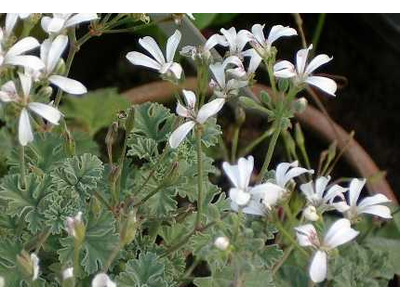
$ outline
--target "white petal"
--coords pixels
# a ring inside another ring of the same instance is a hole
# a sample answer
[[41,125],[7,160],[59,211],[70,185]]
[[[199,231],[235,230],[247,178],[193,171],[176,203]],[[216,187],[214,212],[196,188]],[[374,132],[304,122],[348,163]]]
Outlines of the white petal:
[[177,105],[176,109],[176,113],[180,116],[187,118],[190,117],[190,113],[189,113],[188,109],[187,109],[182,105],[178,102]]
[[315,193],[313,181],[310,181],[310,182],[303,184],[300,185],[300,189],[302,192],[307,198],[307,199],[313,197]]
[[225,68],[223,64],[219,63],[215,63],[215,64],[210,65],[210,69],[212,72],[216,81],[217,81],[219,86],[222,88],[226,87],[225,86]]
[[24,107],[21,111],[21,114],[19,120],[19,125],[18,129],[19,135],[19,141],[22,146],[26,146],[26,145],[34,140],[33,134],[30,121],[29,115],[26,109]]
[[25,99],[28,99],[29,97],[32,85],[32,79],[31,77],[21,73],[18,73],[21,85],[21,86],[23,93]]
[[5,64],[27,67],[35,70],[39,70],[44,68],[45,66],[44,64],[38,57],[30,55],[20,55],[16,56],[6,56],[4,63]]
[[80,95],[88,92],[86,88],[83,84],[78,81],[62,76],[56,75],[52,75],[48,78],[50,82],[58,87],[62,90],[70,94],[76,95]]
[[189,121],[179,126],[171,135],[169,139],[169,141],[170,147],[174,149],[178,147],[187,135],[193,128],[195,126],[195,122],[193,121]]
[[231,188],[229,191],[229,197],[236,203],[240,206],[243,206],[249,203],[251,197],[250,193],[246,192],[241,189],[237,188]]
[[255,186],[250,191],[250,192],[256,200],[261,200],[261,204],[262,202],[266,207],[270,209],[272,207],[276,204],[285,192],[285,189],[284,189],[277,185],[272,183],[266,183]]
[[318,68],[322,65],[327,63],[333,59],[333,58],[328,56],[325,54],[319,54],[321,55],[317,55],[308,65],[305,71],[306,74],[311,74],[314,70]]
[[225,102],[225,98],[218,98],[202,106],[198,112],[196,120],[198,123],[202,124],[207,121],[208,118],[218,113],[222,108]]
[[262,45],[265,43],[265,36],[263,30],[265,26],[265,25],[258,24],[254,24],[251,29],[252,33],[259,44]]
[[42,26],[45,31],[49,33],[57,33],[63,29],[65,24],[65,19],[57,17],[53,17],[48,20],[44,21],[44,24],[42,21]]
[[323,198],[324,193],[328,183],[329,183],[330,179],[331,179],[330,176],[324,177],[326,176],[322,176],[318,178],[317,178],[315,182],[315,190],[318,197]]
[[285,162],[281,163],[276,167],[275,178],[276,182],[279,186],[284,187],[284,182],[285,176],[290,167],[297,166],[298,166],[298,162],[296,161],[292,162],[294,163],[289,163]]
[[340,202],[335,202],[331,203],[334,208],[339,212],[343,213],[349,210],[350,208],[350,206],[344,201],[338,201]]
[[240,175],[238,165],[231,165],[227,162],[222,163],[222,167],[224,171],[232,183],[235,187],[240,187]]
[[15,100],[16,95],[17,97],[17,92],[16,87],[14,82],[10,80],[11,81],[6,82],[1,88],[0,95],[0,100],[4,102],[16,101]]
[[279,185],[282,187],[286,187],[285,186],[288,182],[294,178],[306,173],[313,174],[314,172],[314,170],[309,170],[304,168],[298,167],[294,167],[286,173],[283,180],[281,181]]
[[252,156],[248,156],[248,158],[239,158],[238,162],[239,178],[239,182],[238,180],[239,187],[243,189],[247,189],[249,185],[254,166],[254,157]]
[[229,45],[226,39],[223,35],[218,34],[214,34],[208,39],[204,46],[204,50],[207,51],[208,51],[213,48],[218,44],[226,47],[227,46]]
[[97,19],[98,19],[98,17],[96,13],[79,13],[69,18],[65,23],[64,28],[67,28],[81,23],[91,21]]
[[355,178],[350,182],[349,191],[349,205],[353,207],[355,207],[360,196],[361,191],[363,188],[366,182],[366,179],[359,179]]
[[64,51],[68,43],[68,37],[65,35],[58,35],[51,44],[51,46],[48,52],[46,63],[46,68],[49,75],[53,71],[60,59],[62,54]]
[[364,213],[367,214],[375,215],[381,217],[381,218],[390,219],[392,218],[390,209],[386,206],[382,205],[369,205],[371,206],[361,207],[362,208],[358,207],[357,209],[357,213],[360,214]]
[[369,206],[383,203],[387,203],[391,202],[385,195],[381,194],[376,194],[376,195],[364,198],[360,203],[359,202],[358,208],[363,208]]
[[150,36],[146,36],[146,37],[139,39],[139,44],[151,54],[155,59],[157,61],[161,64],[165,64],[166,62],[162,52],[155,40],[151,37]]
[[167,62],[172,62],[174,58],[176,51],[181,39],[181,32],[178,30],[176,30],[174,34],[168,38],[166,49],[166,58]]
[[255,73],[259,66],[262,61],[262,57],[253,49],[249,49],[253,52],[252,53],[250,57],[250,60],[247,72],[250,74],[253,73]]
[[170,65],[169,69],[170,73],[171,71],[177,79],[180,79],[182,75],[183,70],[181,65],[178,63],[174,62]]
[[40,46],[39,42],[34,38],[32,37],[26,37],[14,44],[8,51],[5,57],[10,56],[15,56],[19,55],[36,48]]
[[[52,42],[50,38],[44,40],[40,46],[40,59],[47,64],[48,59],[48,55],[52,44]],[[46,65],[46,72],[48,68]]]
[[344,196],[343,193],[345,193],[348,189],[335,184],[336,185],[331,186],[328,190],[324,196],[324,198],[328,201],[326,202],[331,202],[337,197],[342,198],[340,199],[344,200]]
[[271,45],[278,39],[282,37],[297,35],[297,31],[294,29],[287,26],[288,27],[285,27],[281,25],[277,25],[272,27],[268,37],[268,44]]
[[286,60],[282,60],[284,61],[280,61],[274,65],[274,75],[279,78],[290,78],[296,76],[295,66],[290,62]]
[[137,65],[144,66],[152,69],[159,70],[160,70],[161,66],[160,63],[159,63],[153,59],[139,52],[134,51],[127,53],[126,57],[132,64]]
[[232,64],[238,67],[244,68],[242,61],[235,55],[233,55],[228,57],[223,61],[223,65],[225,69],[229,64]]
[[327,256],[325,252],[323,251],[317,251],[314,256],[311,262],[309,273],[311,280],[316,283],[319,283],[325,280],[327,273]]
[[335,93],[337,89],[337,85],[335,81],[329,78],[320,76],[310,76],[304,81],[318,88],[330,95],[335,96],[336,96]]
[[229,48],[231,52],[235,52],[236,50],[236,35],[237,37],[236,29],[233,27],[232,27],[228,30],[227,30],[223,28],[220,30],[226,39],[229,45]]
[[323,245],[326,247],[333,249],[354,239],[359,233],[359,232],[351,228],[351,224],[349,220],[343,218],[333,223],[326,234],[324,238]]
[[5,36],[8,37],[10,36],[13,30],[18,19],[18,14],[16,13],[8,13],[6,14],[5,27]]
[[39,259],[37,255],[35,253],[31,253],[30,257],[31,259],[32,264],[33,272],[32,280],[34,281],[38,278],[39,272]]
[[190,110],[193,110],[195,108],[196,102],[197,101],[195,93],[189,90],[187,90],[183,89],[182,92],[187,105]]
[[318,243],[318,236],[317,232],[315,228],[312,224],[307,224],[305,225],[299,226],[294,228],[294,229],[296,233],[297,240],[300,246],[306,247],[311,246],[315,246],[314,242],[315,243]]
[[60,111],[52,106],[41,103],[35,102],[31,102],[33,103],[29,103],[28,107],[37,114],[39,115],[51,123],[57,125],[59,125],[59,121],[62,115]]
[[247,43],[252,39],[252,34],[247,30],[240,30],[237,35],[236,40],[236,51],[240,53],[244,48]]
[[254,201],[251,199],[248,203],[243,209],[243,213],[253,215],[259,216],[263,216],[266,215],[267,211],[264,205],[255,201]]
[[116,286],[115,282],[112,281],[107,274],[103,273],[99,273],[93,278],[92,283],[92,287],[116,287]]
[[303,74],[305,70],[305,68],[307,61],[309,50],[313,49],[311,44],[308,48],[299,50],[297,53],[296,58],[296,63],[297,71],[299,74]]

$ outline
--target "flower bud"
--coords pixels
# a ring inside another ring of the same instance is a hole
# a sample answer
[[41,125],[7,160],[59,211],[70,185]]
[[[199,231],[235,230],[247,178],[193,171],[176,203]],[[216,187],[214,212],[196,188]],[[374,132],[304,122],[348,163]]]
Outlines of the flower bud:
[[228,248],[230,244],[229,238],[222,236],[217,238],[216,239],[214,242],[214,246],[220,250],[222,251],[226,251]]
[[134,211],[131,211],[121,229],[120,236],[120,241],[123,246],[127,245],[131,243],[135,237],[136,232],[138,223],[137,222],[136,215]]
[[18,256],[17,254],[17,265],[25,277],[30,279],[34,281],[38,278],[39,272],[39,259],[35,253],[33,253],[29,255],[29,253],[23,250]]
[[307,206],[303,211],[303,215],[305,218],[306,219],[310,221],[317,221],[319,218],[317,211],[315,207],[310,205],[311,206]]
[[46,99],[50,98],[53,92],[53,88],[49,86],[45,86],[43,87],[39,90],[37,95],[40,97],[42,97]]
[[67,280],[71,278],[73,278],[74,274],[73,273],[73,268],[72,267],[65,269],[62,273],[62,277],[63,281]]
[[107,274],[103,273],[99,273],[93,278],[92,283],[92,287],[116,287],[116,286],[115,282],[112,281]]
[[295,113],[299,113],[299,114],[304,112],[307,107],[308,103],[307,99],[303,97],[296,99],[293,103],[293,109]]
[[67,217],[66,222],[66,230],[70,236],[74,237],[75,241],[79,243],[82,243],[85,237],[86,228],[82,220],[82,212],[78,212],[76,216],[72,218],[73,217]]

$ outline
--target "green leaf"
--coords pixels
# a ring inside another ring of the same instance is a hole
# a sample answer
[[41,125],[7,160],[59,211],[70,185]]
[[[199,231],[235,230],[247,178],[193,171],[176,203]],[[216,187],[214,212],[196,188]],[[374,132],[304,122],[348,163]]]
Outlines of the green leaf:
[[90,92],[83,96],[77,97],[69,96],[63,104],[61,108],[62,112],[67,116],[67,123],[69,127],[77,126],[88,133],[92,136],[101,129],[109,126],[115,119],[118,112],[125,110],[130,107],[130,103],[114,89],[103,89],[92,92]]
[[24,220],[28,222],[28,229],[34,233],[38,231],[42,228],[43,214],[42,216],[43,208],[43,204],[53,191],[50,178],[47,174],[42,178],[32,173],[26,176],[26,186],[23,190],[20,184],[20,176],[16,174],[5,176],[0,187],[0,198],[7,206],[7,212],[12,216],[24,217]]
[[[118,237],[115,232],[115,220],[110,211],[103,211],[98,214],[90,213],[86,226],[86,233],[81,252],[81,265],[88,274],[92,274],[101,269],[108,258],[111,252],[118,243]],[[73,260],[74,242],[72,237],[67,237],[60,240],[62,247],[58,252],[62,264]]]
[[80,156],[66,159],[59,168],[58,168],[51,173],[52,181],[60,193],[71,193],[80,198],[82,202],[91,196],[90,192],[96,189],[99,181],[101,180],[104,167],[101,161],[94,155],[87,153]]
[[[172,114],[167,108],[160,104],[156,103],[145,103],[135,107],[135,123],[133,133],[141,135],[153,140],[157,143],[161,142],[166,141],[169,135],[172,131],[176,116]],[[135,142],[134,136],[131,136],[129,144],[130,146]]]
[[19,241],[15,239],[10,239],[0,238],[0,274],[5,280],[5,286],[15,286],[13,287],[19,286],[22,279],[17,269],[16,264],[16,258],[18,254],[22,251],[23,247]]
[[120,274],[116,279],[118,286],[137,287],[143,286],[152,287],[162,287],[169,286],[165,278],[165,273],[164,264],[162,260],[160,260],[159,256],[153,253],[149,252],[150,253],[141,253],[138,259],[129,260],[126,265],[125,271]]
[[193,20],[194,23],[198,29],[203,29],[207,27],[212,24],[213,20],[217,17],[218,14],[214,13],[194,13],[193,15],[195,19],[196,20]]

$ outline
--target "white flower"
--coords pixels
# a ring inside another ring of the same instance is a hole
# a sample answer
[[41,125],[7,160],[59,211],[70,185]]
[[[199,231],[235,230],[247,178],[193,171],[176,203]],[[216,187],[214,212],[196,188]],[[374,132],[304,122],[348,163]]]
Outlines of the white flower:
[[69,279],[73,277],[74,276],[73,271],[73,267],[70,267],[66,269],[62,272],[62,278],[64,281]]
[[321,176],[315,180],[315,183],[311,181],[305,184],[300,185],[300,189],[306,197],[309,204],[316,207],[330,208],[333,204],[333,200],[338,197],[344,200],[344,195],[342,194],[348,190],[336,184],[327,189],[328,184],[331,178],[330,176],[325,177]]
[[98,19],[98,15],[95,13],[64,13],[66,14],[58,13],[53,13],[53,17],[45,16],[41,19],[41,25],[44,31],[50,34],[57,34],[63,31],[68,28],[75,26],[84,22],[88,22],[93,20]]
[[231,200],[231,210],[238,211],[240,209],[247,214],[262,216],[266,215],[268,206],[263,200],[267,195],[283,193],[283,189],[272,183],[266,183],[250,187],[250,181],[254,166],[254,158],[250,156],[247,158],[239,158],[237,165],[231,165],[225,161],[222,166],[224,171],[227,175],[234,187],[229,190],[229,196]]
[[311,205],[308,205],[303,211],[303,215],[306,220],[311,221],[313,222],[318,220],[319,218],[317,211],[315,207]]
[[166,49],[166,56],[165,58],[160,48],[156,42],[153,38],[149,36],[139,39],[139,44],[151,54],[152,58],[143,54],[139,52],[133,51],[128,53],[126,57],[132,64],[137,65],[144,66],[158,71],[160,74],[168,76],[173,76],[177,79],[180,79],[183,71],[181,65],[173,61],[176,51],[181,39],[181,35],[180,31],[176,30],[172,36],[168,38]]
[[297,35],[297,31],[294,29],[287,26],[285,27],[281,25],[276,25],[272,27],[269,34],[267,39],[266,39],[263,31],[265,26],[260,24],[253,25],[251,30],[252,32],[252,37],[253,37],[250,41],[250,43],[257,52],[261,57],[266,57],[270,56],[272,44],[277,40],[282,37]]
[[314,58],[307,64],[308,54],[312,48],[312,44],[306,49],[302,49],[297,52],[296,59],[296,68],[290,61],[284,60],[279,62],[274,65],[274,75],[279,78],[293,78],[295,85],[301,85],[305,83],[312,85],[333,96],[334,96],[337,89],[337,85],[335,81],[329,78],[320,76],[315,76],[311,73],[322,65],[327,63],[333,59],[324,54],[318,55]]
[[7,40],[11,35],[14,28],[18,20],[18,18],[23,19],[23,20],[27,18],[32,14],[29,13],[7,13],[6,16],[5,22],[4,35]]
[[38,57],[30,55],[23,54],[40,46],[39,42],[35,38],[31,37],[27,37],[22,39],[18,41],[8,49],[6,49],[6,39],[8,38],[0,27],[0,67],[11,65],[12,66],[20,66],[29,67],[33,69],[38,70],[44,67],[43,63]]
[[116,283],[111,280],[107,274],[103,273],[99,273],[93,278],[92,283],[92,287],[116,287]]
[[20,115],[18,128],[19,136],[20,145],[25,146],[34,139],[31,125],[29,112],[33,112],[54,125],[58,125],[59,121],[63,114],[53,106],[37,102],[30,102],[30,94],[32,86],[32,77],[19,73],[19,78],[22,91],[22,95],[19,95],[14,82],[10,81],[6,83],[1,87],[0,96],[0,100],[4,102],[15,102],[23,106]]
[[218,113],[222,108],[225,102],[225,99],[219,98],[213,100],[208,103],[203,105],[197,112],[196,109],[196,101],[197,103],[196,95],[192,91],[184,90],[183,91],[184,98],[186,102],[186,107],[179,103],[177,105],[176,111],[179,116],[189,119],[188,121],[178,127],[171,135],[169,139],[169,143],[172,148],[177,148],[181,143],[187,135],[194,127],[197,124],[202,124],[206,122],[208,118]]
[[0,287],[4,287],[5,285],[5,281],[4,277],[0,276]]
[[226,64],[222,63],[216,63],[211,65],[210,64],[210,69],[215,79],[211,79],[209,86],[213,89],[214,94],[218,97],[224,98],[228,98],[231,96],[237,96],[239,92],[239,89],[244,87],[248,85],[248,80],[239,80],[235,78],[230,79],[227,81],[225,72]]
[[245,51],[243,51],[242,54],[245,57],[250,57],[249,65],[246,71],[243,63],[238,56],[230,56],[224,60],[223,64],[226,68],[229,64],[236,66],[236,68],[226,70],[230,74],[236,78],[245,81],[250,80],[254,75],[262,60],[262,59],[253,48]]
[[33,70],[29,68],[26,68],[27,73],[34,77],[35,80],[48,79],[50,83],[54,84],[62,90],[70,94],[79,95],[86,93],[87,91],[86,87],[84,86],[78,81],[68,78],[64,76],[53,74],[56,67],[68,43],[68,37],[65,35],[59,35],[54,39],[46,39],[42,44],[40,50],[40,57],[44,65],[44,69],[37,71]]
[[230,244],[230,242],[228,238],[223,236],[219,236],[221,237],[216,238],[214,242],[214,246],[218,249],[222,251],[223,251],[227,250]]
[[275,176],[275,183],[265,183],[270,185],[270,188],[267,192],[259,196],[262,198],[262,202],[270,209],[288,192],[287,184],[291,182],[294,178],[306,173],[313,174],[315,170],[309,170],[298,166],[298,161],[293,161],[295,162],[289,163],[285,162],[278,165],[276,169]]
[[382,194],[377,194],[373,196],[365,197],[359,201],[360,194],[366,182],[366,179],[359,180],[355,178],[350,182],[348,197],[348,201],[337,202],[333,204],[337,210],[343,213],[348,219],[352,220],[362,214],[369,214],[378,216],[382,218],[388,219],[392,218],[390,210],[387,206],[380,204],[392,202],[386,197]]
[[39,260],[38,256],[34,253],[31,253],[30,257],[31,259],[33,272],[32,279],[34,281],[38,278],[39,274]]
[[240,57],[243,50],[246,44],[252,39],[252,35],[249,31],[245,30],[241,30],[237,33],[236,28],[232,27],[228,30],[222,28],[220,31],[223,35],[217,34],[212,35],[207,41],[204,48],[209,49],[213,48],[218,44],[225,47],[229,46],[229,55],[236,55]]
[[310,224],[300,226],[295,228],[296,233],[299,244],[304,247],[311,246],[317,250],[312,259],[309,270],[310,277],[313,282],[318,283],[325,280],[327,273],[327,254],[333,249],[354,239],[359,233],[359,232],[351,228],[350,222],[346,219],[341,219],[332,224],[326,234],[321,244],[317,232],[314,226]]
[[66,230],[70,236],[75,237],[76,237],[76,227],[81,224],[82,224],[82,213],[80,210],[76,215],[75,217],[67,217],[66,220]]

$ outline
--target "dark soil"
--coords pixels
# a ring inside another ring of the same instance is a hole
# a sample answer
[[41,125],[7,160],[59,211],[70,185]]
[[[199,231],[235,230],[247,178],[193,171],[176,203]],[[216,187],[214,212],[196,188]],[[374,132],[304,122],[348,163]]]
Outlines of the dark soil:
[[[386,170],[388,180],[396,194],[400,195],[400,155],[400,136],[398,132],[400,125],[400,98],[397,93],[400,86],[400,53],[395,47],[400,40],[400,34],[386,29],[380,15],[328,14],[323,32],[318,45],[317,53],[325,53],[334,57],[334,61],[322,68],[321,72],[346,76],[348,85],[338,91],[336,98],[326,99],[325,104],[332,118],[348,131],[355,130],[356,134],[355,138],[363,145],[382,170]],[[131,66],[125,59],[125,54],[134,49],[138,49],[136,41],[138,37],[132,34],[102,36],[85,44],[77,57],[72,70],[72,77],[82,81],[90,90],[114,86],[123,90],[157,79],[157,75],[152,72]],[[266,23],[268,28],[274,24],[288,25],[297,28],[291,14],[242,14],[224,27],[250,28],[253,23]],[[296,51],[301,47],[300,39],[288,39],[277,43],[280,58],[293,60]],[[319,16],[314,14],[303,14],[304,28],[307,41],[311,41]],[[313,161],[317,161],[320,151],[328,147],[307,132],[308,138],[307,142]],[[346,170],[346,175],[352,175],[345,164],[341,164],[338,173]],[[209,29],[204,34],[212,34],[213,30]]]

